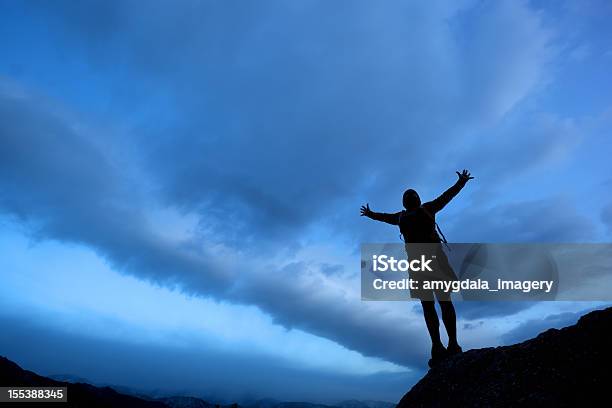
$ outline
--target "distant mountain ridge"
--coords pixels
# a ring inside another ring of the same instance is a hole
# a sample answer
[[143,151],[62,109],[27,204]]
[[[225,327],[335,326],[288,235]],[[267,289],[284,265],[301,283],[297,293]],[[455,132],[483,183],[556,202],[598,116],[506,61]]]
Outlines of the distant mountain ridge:
[[[158,398],[148,397],[139,393],[135,395],[129,388],[118,386],[96,386],[83,382],[83,378],[67,374],[54,375],[53,378],[44,377],[23,369],[18,365],[5,357],[0,356],[0,386],[45,386],[68,387],[68,403],[62,404],[62,407],[111,408],[239,408],[394,408],[395,404],[389,402],[348,400],[332,405],[328,405],[305,402],[287,402],[270,399],[262,399],[246,404],[235,404],[223,405],[211,403],[197,397],[183,396],[177,396]],[[45,406],[48,404],[32,403],[32,406],[39,407]],[[26,407],[31,404],[19,403],[19,407]]]
[[254,402],[240,405],[245,408],[393,408],[397,405],[391,402],[368,400],[361,401],[359,400],[347,400],[332,404],[321,404],[305,402],[286,402],[269,399],[262,399]]
[[361,401],[359,400],[345,400],[347,401],[342,401],[334,405],[338,407],[345,408],[393,408],[397,405],[394,403],[384,401],[366,400]]

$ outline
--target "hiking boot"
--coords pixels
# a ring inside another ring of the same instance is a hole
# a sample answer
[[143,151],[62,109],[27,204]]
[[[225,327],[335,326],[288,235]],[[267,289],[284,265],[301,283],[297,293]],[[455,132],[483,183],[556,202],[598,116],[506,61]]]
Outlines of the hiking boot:
[[462,352],[462,348],[456,343],[452,344],[449,344],[447,350],[449,356],[450,356],[461,353]]
[[444,360],[448,355],[448,353],[447,349],[443,346],[438,346],[436,347],[432,347],[431,356],[430,360],[428,362],[429,367],[432,368],[440,362]]

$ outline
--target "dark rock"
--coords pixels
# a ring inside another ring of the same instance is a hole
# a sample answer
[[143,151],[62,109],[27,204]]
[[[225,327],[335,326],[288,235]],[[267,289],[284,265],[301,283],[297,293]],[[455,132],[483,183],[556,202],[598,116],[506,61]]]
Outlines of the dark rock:
[[610,405],[608,388],[612,385],[610,366],[612,362],[612,308],[587,313],[575,325],[559,329],[550,329],[527,341],[514,345],[471,350],[452,357],[429,371],[400,401],[397,408],[433,407],[457,407],[582,406],[596,401],[605,406]]

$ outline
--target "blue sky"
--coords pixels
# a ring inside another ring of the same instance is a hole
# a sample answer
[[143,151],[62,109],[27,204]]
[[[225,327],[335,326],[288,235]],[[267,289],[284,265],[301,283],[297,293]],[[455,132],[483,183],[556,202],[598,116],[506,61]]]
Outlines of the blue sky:
[[[260,397],[330,402],[351,398],[397,401],[425,371],[429,344],[417,303],[360,301],[358,248],[361,242],[397,242],[398,230],[360,218],[358,208],[367,201],[375,211],[399,210],[403,190],[412,186],[427,200],[454,183],[456,169],[470,168],[475,178],[438,218],[448,239],[455,242],[609,242],[612,234],[611,163],[612,82],[611,5],[605,1],[524,2],[520,1],[397,2],[341,1],[260,2],[152,1],[14,2],[0,0],[0,275],[1,354],[40,374],[64,374],[161,393],[186,392],[225,402]],[[601,304],[568,302],[487,304],[467,302],[458,305],[460,338],[465,349],[519,342],[547,328],[572,324],[581,313]]]

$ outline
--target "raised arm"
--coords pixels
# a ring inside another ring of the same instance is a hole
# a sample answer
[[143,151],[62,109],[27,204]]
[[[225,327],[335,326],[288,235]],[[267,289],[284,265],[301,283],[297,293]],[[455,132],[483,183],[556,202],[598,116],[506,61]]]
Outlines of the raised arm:
[[380,213],[370,210],[369,204],[365,204],[367,205],[361,207],[361,216],[365,216],[372,219],[394,225],[399,225],[399,213]]
[[466,169],[462,173],[456,172],[458,176],[457,182],[438,197],[429,202],[422,205],[431,212],[435,213],[443,209],[461,190],[469,180],[473,179],[470,174]]

